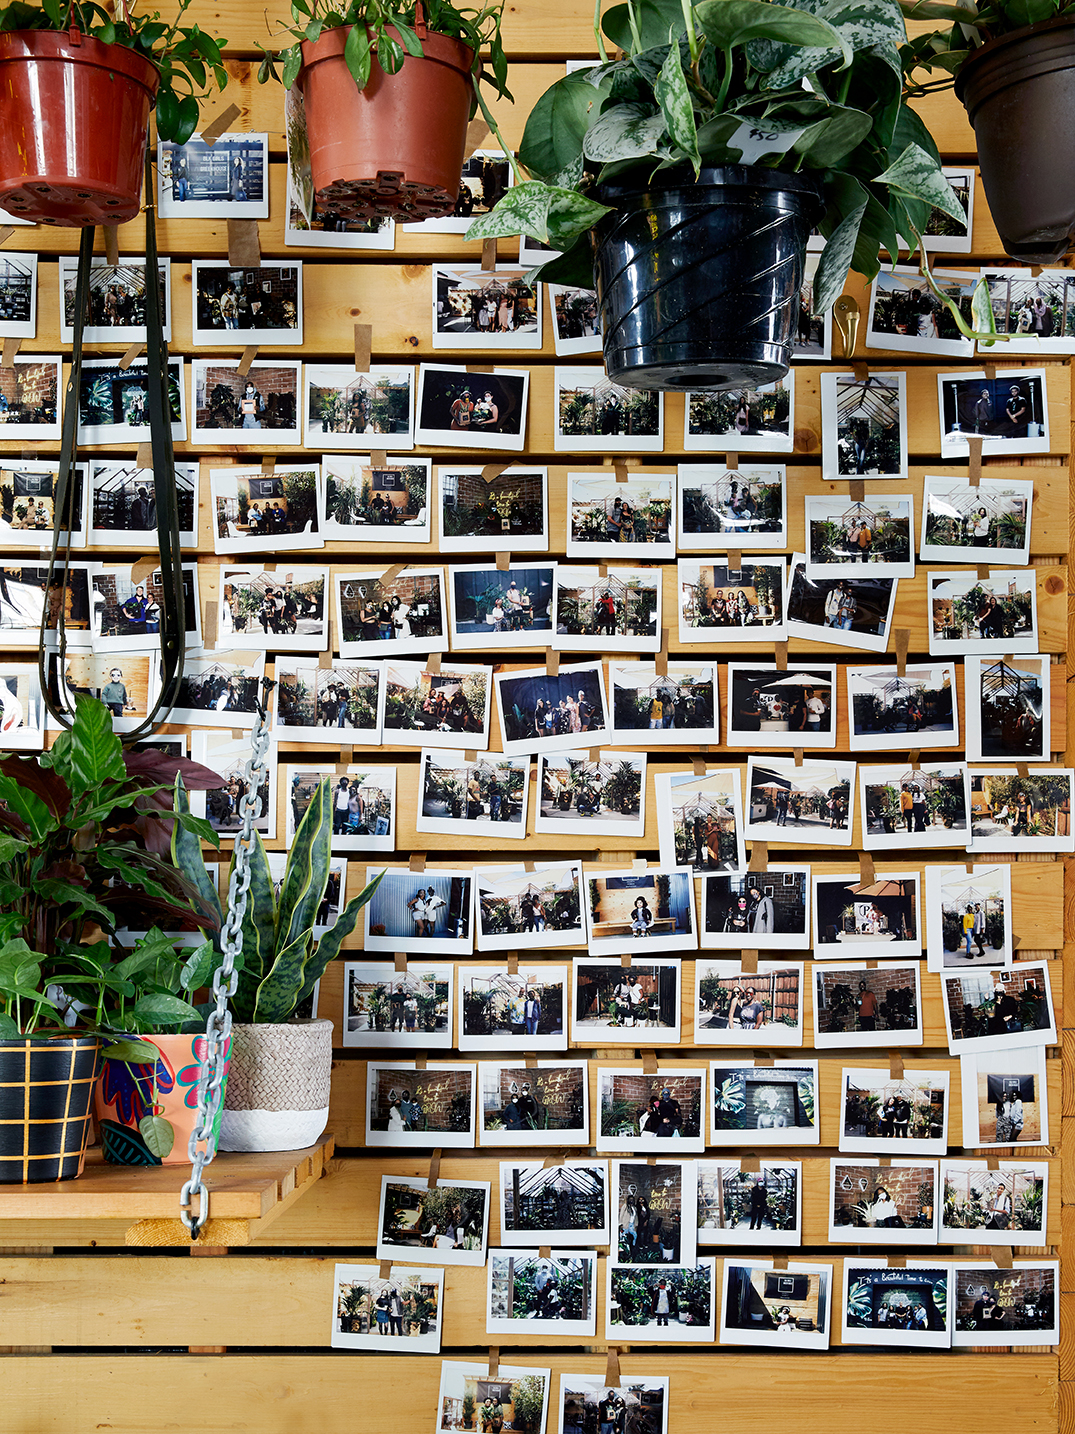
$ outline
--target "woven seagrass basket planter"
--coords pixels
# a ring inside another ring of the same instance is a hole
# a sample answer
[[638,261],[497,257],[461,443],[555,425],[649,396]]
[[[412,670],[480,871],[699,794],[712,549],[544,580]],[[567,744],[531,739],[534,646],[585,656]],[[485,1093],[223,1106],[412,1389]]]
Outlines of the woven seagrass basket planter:
[[231,1062],[221,1122],[219,1149],[234,1151],[261,1151],[303,1149],[315,1143],[327,1126],[332,1058],[332,1022],[324,1018],[276,1024],[235,1024],[232,1028]]

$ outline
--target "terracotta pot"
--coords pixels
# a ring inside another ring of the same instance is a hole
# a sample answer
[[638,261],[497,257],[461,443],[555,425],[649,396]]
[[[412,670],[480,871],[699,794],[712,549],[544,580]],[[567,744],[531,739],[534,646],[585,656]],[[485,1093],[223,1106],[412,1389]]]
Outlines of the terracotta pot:
[[324,1018],[275,1024],[234,1024],[232,1030],[232,1062],[222,1118],[219,1146],[222,1150],[261,1151],[303,1149],[315,1143],[327,1127],[332,1056],[332,1022]]
[[92,1098],[100,1061],[100,1041],[95,1036],[0,1039],[0,1184],[41,1183],[75,1179],[81,1174],[91,1126]]
[[457,200],[473,91],[470,74],[474,52],[460,41],[430,32],[422,41],[424,57],[407,56],[399,72],[389,76],[373,58],[368,83],[360,92],[344,61],[343,53],[350,27],[325,30],[316,42],[303,42],[301,84],[304,97],[314,193],[318,202],[347,220],[389,216],[401,221],[422,219],[452,212]]
[[28,31],[0,32],[0,205],[11,213],[33,221],[65,227],[124,223],[139,213],[149,122],[160,74],[151,63],[122,45],[106,45],[77,32]]
[[[138,1037],[160,1051],[155,1064],[104,1059],[96,1090],[95,1107],[106,1161],[128,1165],[189,1165],[189,1140],[197,1115],[196,1089],[206,1041],[205,1035],[158,1034]],[[215,1125],[219,1134],[220,1114]]]

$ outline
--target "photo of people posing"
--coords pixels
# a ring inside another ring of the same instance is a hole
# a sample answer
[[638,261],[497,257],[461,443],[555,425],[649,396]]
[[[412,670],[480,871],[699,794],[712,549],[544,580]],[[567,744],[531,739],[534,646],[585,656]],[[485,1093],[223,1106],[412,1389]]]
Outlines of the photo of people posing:
[[296,445],[301,444],[300,376],[301,362],[274,362],[254,361],[244,375],[239,373],[239,361],[221,358],[191,360],[191,387],[194,411],[192,438],[203,436],[215,443],[229,441],[249,447],[260,442],[251,431],[271,431],[273,444]]
[[967,434],[983,435],[982,453],[987,456],[1012,456],[1031,453],[1048,453],[1050,444],[1046,371],[1042,369],[1019,368],[996,371],[993,377],[965,372],[938,374],[941,445],[941,457],[947,460],[967,456]]
[[541,1061],[535,1066],[502,1064],[496,1061],[482,1061],[479,1066],[481,1089],[480,1145],[587,1145],[589,1141],[589,1088],[586,1062]]
[[745,642],[760,638],[779,640],[784,636],[783,613],[785,560],[781,558],[756,558],[735,569],[726,566],[700,564],[680,559],[677,571],[677,587],[679,595],[679,636],[681,642]]
[[823,477],[827,482],[850,478],[907,480],[907,460],[906,374],[902,372],[870,371],[862,380],[848,373],[824,372],[820,375],[823,437]]
[[476,551],[547,552],[548,545],[547,468],[516,465],[490,464],[484,467],[441,466],[438,470],[440,547],[442,551],[472,554]]
[[872,284],[866,342],[869,348],[912,354],[936,354],[965,359],[973,357],[974,340],[963,337],[951,311],[933,286],[955,304],[968,327],[973,329],[972,302],[979,278],[975,273],[932,270],[932,287],[917,269],[910,267],[895,267],[876,276]]
[[470,750],[487,748],[489,739],[489,701],[490,669],[483,666],[438,666],[437,672],[420,661],[390,660],[387,666],[384,722],[385,740],[409,746],[423,746],[434,740],[440,747]]
[[930,607],[930,655],[1005,655],[1009,653],[1034,653],[1038,648],[1035,569],[992,569],[985,578],[955,572],[927,573],[927,590]]
[[857,750],[892,750],[903,739],[919,748],[959,746],[959,735],[954,662],[945,662],[925,666],[907,667],[901,675],[895,666],[847,667],[846,672],[850,732]]
[[[111,264],[104,255],[92,258],[82,341],[91,344],[114,344],[145,340],[147,273],[145,257],[124,255],[121,263]],[[59,256],[60,314],[60,341],[66,345],[73,342],[76,307],[77,259],[73,256]],[[9,303],[15,317],[30,312],[25,298],[27,269],[18,263],[32,257],[30,276],[36,278],[36,256],[5,255],[4,297],[12,293],[12,280],[24,279],[16,289],[21,302]],[[165,341],[171,342],[171,304],[170,259],[158,257],[159,312]],[[19,336],[15,330],[4,326],[5,335]],[[20,336],[33,337],[33,329]]]
[[864,880],[860,871],[814,877],[814,946],[816,960],[846,955],[919,958],[922,948],[919,918],[921,876],[916,872],[892,871],[876,873],[873,880]]
[[887,1259],[845,1258],[843,1276],[844,1298],[842,1339],[845,1344],[885,1345],[895,1348],[949,1348],[951,1341],[954,1278],[951,1266],[927,1267],[924,1263],[889,1269]]
[[337,636],[341,657],[362,657],[373,659],[391,654],[442,650],[448,645],[443,569],[413,567],[395,573],[390,569],[335,573],[336,612],[339,624]]
[[465,368],[423,363],[419,368],[415,443],[436,448],[444,446],[521,451],[525,442],[529,371],[498,370],[471,376]]
[[1012,661],[1001,655],[994,658],[965,657],[964,664],[967,757],[974,761],[1007,760],[1019,762],[1045,762],[1050,758],[1051,716],[1050,710],[1051,682],[1049,658],[1040,656],[1024,656]]
[[744,452],[792,452],[794,430],[794,370],[790,370],[783,378],[758,387],[694,392],[689,394],[686,406],[684,444],[685,451],[719,451],[723,448]]
[[697,1202],[695,1168],[693,1161],[661,1161],[652,1165],[642,1161],[613,1160],[612,1165],[613,1208],[617,1213],[616,1257],[621,1265],[677,1265],[694,1257]]
[[1035,276],[1020,268],[997,269],[990,267],[982,270],[997,332],[1008,337],[1006,352],[1069,353],[1075,352],[1075,278],[1063,268],[1043,268]]
[[633,1371],[618,1384],[595,1375],[580,1373],[565,1373],[560,1376],[561,1416],[559,1434],[625,1434],[667,1434],[668,1378],[638,1374]]
[[554,646],[557,650],[592,652],[597,645],[604,651],[657,652],[661,644],[662,572],[661,568],[606,568],[556,565],[554,583]]
[[328,568],[302,567],[274,567],[272,571],[223,566],[220,570],[220,588],[218,627],[221,644],[271,649],[321,651],[327,647],[328,601]]
[[305,368],[304,445],[313,449],[407,449],[413,446],[414,371],[412,367],[397,368],[371,367],[369,372],[360,372],[345,365],[307,364]]
[[686,1343],[713,1343],[715,1338],[715,1259],[703,1257],[688,1265],[649,1267],[620,1266],[609,1260],[607,1272],[605,1338],[611,1341]]
[[521,839],[525,837],[529,763],[527,758],[505,758],[500,753],[473,754],[474,760],[468,761],[464,752],[427,748],[422,751],[419,782],[419,804],[415,828],[420,832],[435,832],[462,837],[492,836],[498,839]]
[[717,669],[715,665],[691,664],[669,662],[664,674],[658,675],[655,662],[625,663],[609,662],[609,670],[614,742],[629,745],[644,739],[646,746],[719,742],[719,713],[717,703]]
[[569,526],[566,551],[568,556],[592,558],[606,556],[620,560],[630,556],[644,556],[653,560],[672,552],[674,542],[673,513],[676,480],[672,474],[641,474],[635,471],[621,481],[617,477],[578,473],[568,474]]
[[475,1104],[476,1070],[474,1065],[442,1063],[418,1070],[412,1062],[384,1063],[370,1059],[367,1064],[366,1097],[366,1146],[428,1147],[432,1145],[456,1148],[472,1148],[475,1141]]
[[691,867],[696,874],[719,872],[739,872],[746,867],[739,769],[729,768],[709,771],[702,776],[685,773],[658,773],[655,780],[660,858],[662,866]]
[[382,870],[385,875],[364,909],[366,950],[394,952],[400,949],[434,951],[438,954],[469,953],[472,945],[471,921],[472,881],[470,872],[430,871],[417,874],[405,871],[367,868],[366,881],[371,881]]
[[274,729],[277,737],[300,737],[306,741],[334,744],[342,741],[354,745],[377,745],[380,738],[380,700],[384,670],[378,663],[364,664],[334,658],[331,667],[319,667],[316,661],[278,657],[276,663],[276,686],[274,690]]
[[877,1158],[859,1157],[855,1160],[835,1158],[830,1161],[830,1206],[828,1239],[834,1243],[936,1244],[939,1197],[937,1161],[894,1161],[882,1167]]
[[286,767],[287,793],[287,839],[290,844],[320,780],[330,779],[330,797],[333,824],[332,845],[335,850],[393,851],[395,835],[395,797],[396,767],[351,766],[339,776],[331,765],[302,764]]
[[927,950],[930,970],[971,966],[1010,967],[1013,954],[1011,923],[1012,901],[1010,864],[965,863],[952,866],[929,865],[926,869]]
[[302,263],[296,260],[286,264],[267,263],[255,268],[231,267],[228,260],[194,260],[192,264],[193,316],[193,338],[197,346],[234,345],[237,341],[233,334],[256,335],[258,344],[285,345],[302,344],[303,338]]
[[380,1277],[379,1266],[336,1263],[335,1268],[335,1313],[331,1341],[332,1348],[367,1350],[386,1352],[399,1345],[401,1353],[438,1353],[440,1348],[443,1270],[410,1270],[403,1266],[395,1266],[384,1279]]
[[864,847],[869,850],[912,850],[919,847],[966,847],[970,827],[967,769],[963,762],[951,762],[910,767],[900,766],[860,766],[858,770]]
[[[586,876],[589,922],[589,950],[594,955],[632,955],[643,960],[662,950],[696,949],[697,939],[694,912],[693,876],[689,868],[640,870],[632,867],[620,870],[591,865]],[[638,942],[646,942],[643,950],[638,949]]]
[[841,1104],[839,1149],[843,1152],[891,1154],[892,1142],[900,1141],[906,1153],[945,1154],[948,1127],[949,1075],[947,1071],[908,1070],[903,1077],[893,1077],[888,1069],[844,1067],[841,1073]]
[[712,1084],[711,1143],[715,1145],[740,1145],[745,1140],[758,1144],[815,1144],[819,1142],[820,1126],[817,1110],[818,1062],[777,1061],[772,1066],[756,1066],[752,1059],[713,1062],[710,1069]]
[[[59,468],[58,460],[28,460],[0,462],[0,536],[12,547],[51,548],[55,512],[54,497]],[[85,492],[88,464],[72,465],[69,477],[71,547],[84,547],[87,542]],[[185,493],[192,471],[197,478],[197,465],[176,464],[176,482],[182,541],[192,546],[193,503]],[[94,541],[116,546],[142,542],[145,534],[124,535],[129,511],[121,500],[117,507],[118,530],[107,529],[107,537],[95,532]],[[94,465],[95,472],[120,465]],[[93,526],[100,529],[95,505]],[[66,542],[66,527],[60,542]]]
[[815,964],[813,968],[814,992],[815,1047],[845,1047],[896,1044],[902,1046],[921,1045],[924,1039],[918,963],[896,966],[890,963],[872,970],[861,964],[826,966]]
[[276,835],[277,804],[276,797],[279,767],[273,759],[266,764],[260,786],[255,790],[251,789],[248,769],[249,743],[243,736],[236,740],[228,729],[192,732],[192,757],[222,777],[219,788],[191,793],[191,809],[194,815],[204,817],[218,833],[235,836],[243,825],[241,805],[247,794],[261,802],[253,825],[264,840],[272,840]]
[[475,266],[451,266],[435,264],[431,267],[433,287],[432,348],[501,350],[541,349],[541,286],[527,280],[527,269],[501,266],[488,270]]
[[595,958],[577,957],[573,964],[573,1007],[572,1038],[576,1043],[586,1044],[590,1038],[611,1044],[646,1042],[678,1044],[680,1025],[680,963],[676,960],[653,961],[633,958],[630,967],[604,963]]
[[200,658],[192,654],[187,656],[174,710],[176,721],[209,726],[221,726],[221,714],[227,714],[227,726],[253,727],[266,655],[222,650]]
[[427,1179],[382,1175],[376,1252],[379,1260],[394,1260],[402,1253],[407,1262],[442,1264],[452,1266],[484,1266],[489,1213],[490,1183],[441,1177],[430,1187]]
[[345,1017],[343,1035],[343,1046],[423,1049],[427,1047],[449,1048],[453,1045],[452,1004],[454,969],[450,963],[438,964],[415,960],[401,973],[385,963],[347,962],[345,968]]
[[641,835],[645,828],[646,754],[603,749],[588,754],[546,753],[539,756],[539,807],[535,820],[535,831],[552,833],[572,831],[599,834],[633,833]]
[[578,861],[540,862],[529,872],[521,865],[475,869],[477,950],[502,950],[517,947],[520,935],[530,937],[526,944],[535,947],[554,947],[579,944],[585,932],[581,902],[582,867]]
[[727,1258],[724,1262],[720,1340],[721,1344],[765,1346],[783,1350],[821,1351],[828,1348],[831,1296],[832,1266],[789,1262],[786,1269],[774,1270],[768,1261],[747,1265]]
[[999,1051],[1021,1047],[1054,1045],[1057,1039],[1047,962],[1021,962],[1010,969],[991,971],[942,972],[942,995],[949,1038],[949,1049],[954,1055],[966,1051]]
[[550,675],[547,667],[495,673],[495,679],[504,752],[518,755],[565,750],[579,747],[590,748],[607,737],[608,721],[602,666],[599,662],[560,668],[555,675]]
[[1045,1052],[1042,1046],[1019,1046],[1003,1050],[965,1052],[960,1056],[965,1147],[1048,1145],[1049,1121]]
[[952,478],[926,475],[924,479],[923,512],[920,552],[923,561],[1024,563],[1028,561],[1033,495],[1033,484],[1025,481],[983,477],[978,485]]
[[834,747],[836,740],[836,668],[834,664],[805,666],[793,664],[783,671],[776,667],[730,662],[727,669],[728,693],[727,745],[754,749],[761,745],[789,748]]
[[943,1208],[940,1239],[957,1243],[1015,1244],[1037,1246],[1045,1245],[1048,1214],[1048,1164],[1006,1160],[997,1162],[997,1169],[991,1170],[985,1160],[946,1160],[941,1163]]
[[601,352],[601,327],[597,295],[593,289],[550,284],[545,287],[549,296],[550,312],[553,326],[556,356]]
[[459,967],[459,1049],[464,1050],[496,1050],[523,1044],[529,1049],[561,1050],[567,1045],[565,1016],[568,1002],[568,966],[542,964],[520,971],[494,966]]
[[805,557],[798,553],[793,555],[789,576],[784,616],[787,635],[810,639],[814,642],[881,652],[886,650],[898,584],[897,578],[886,576],[808,577]]
[[[435,1426],[438,1430],[453,1431],[465,1428],[462,1411],[465,1401],[472,1410],[471,1425],[476,1425],[480,1434],[497,1434],[506,1427],[510,1430],[540,1430],[544,1428],[549,1395],[550,1368],[499,1365],[496,1375],[490,1376],[487,1359],[473,1363],[443,1360],[441,1364],[440,1387]],[[435,225],[470,222],[434,219],[424,222]]]
[[453,650],[470,649],[546,647],[551,633],[555,567],[551,564],[513,563],[503,570],[487,566],[454,566],[449,569],[449,581],[452,597],[451,643]]
[[[92,464],[92,510],[90,518],[90,542],[103,545],[138,546],[155,539],[157,516],[153,471],[130,464],[105,462]],[[40,520],[51,534],[54,469],[49,465],[36,466],[27,464],[16,470],[0,469],[0,507],[12,508],[11,517],[31,528]],[[199,465],[179,462],[175,466],[175,489],[182,547],[196,547],[199,479]],[[77,485],[75,529],[80,527],[77,515],[81,510],[81,478]],[[17,499],[9,505],[8,493]]]
[[[754,759],[748,758],[747,836],[780,843],[796,841],[796,834],[809,834],[809,840],[817,844],[850,845],[853,822],[854,763],[827,763],[811,759],[796,766],[793,758]],[[752,694],[747,703],[760,700]]]
[[871,491],[869,502],[808,496],[805,500],[806,548],[806,575],[813,580],[842,572],[857,573],[869,568],[894,578],[914,576],[914,554],[912,545],[913,501],[910,497],[888,494],[875,494]]
[[702,1067],[677,1066],[673,1071],[648,1075],[640,1067],[627,1069],[598,1066],[598,1096],[599,1118],[596,1149],[609,1152],[644,1151],[648,1155],[654,1152],[654,1141],[675,1140],[679,1144],[667,1148],[676,1155],[701,1152],[705,1149],[704,1109],[706,1070]]
[[634,453],[645,451],[661,452],[663,446],[663,392],[622,387],[608,378],[602,366],[582,367],[559,367],[555,368],[555,414],[554,449],[558,452]]
[[679,544],[680,550],[722,548],[786,547],[786,469],[782,466],[744,465],[732,470],[722,466],[689,464],[678,467],[678,482],[680,509]]
[[326,455],[323,464],[323,532],[326,539],[378,542],[387,537],[390,529],[392,543],[414,544],[428,543],[431,531],[429,512],[430,460],[421,458],[408,462],[385,459],[376,467],[370,458]]
[[317,497],[320,469],[315,465],[307,468],[281,467],[268,474],[259,469],[217,468],[209,471],[214,518],[214,546],[217,553],[249,552],[252,544],[276,550],[322,548],[324,542],[319,530]]
[[699,1244],[735,1244],[766,1247],[799,1245],[801,1241],[801,1192],[802,1164],[798,1161],[758,1161],[756,1170],[743,1168],[754,1164],[750,1158],[741,1160],[696,1161],[698,1217],[697,1238]]
[[489,1257],[486,1331],[490,1334],[525,1334],[544,1330],[559,1336],[594,1336],[596,1317],[596,1254],[591,1252],[551,1250],[547,1256],[536,1250],[492,1250]]
[[1058,1262],[1052,1261],[1019,1260],[1010,1270],[985,1261],[955,1265],[955,1321],[952,1339],[953,1346],[986,1346],[1053,1345],[1059,1341]]
[[800,1046],[802,1042],[802,1010],[803,964],[772,961],[759,962],[757,973],[744,973],[740,960],[695,962],[695,1042],[702,1045]]

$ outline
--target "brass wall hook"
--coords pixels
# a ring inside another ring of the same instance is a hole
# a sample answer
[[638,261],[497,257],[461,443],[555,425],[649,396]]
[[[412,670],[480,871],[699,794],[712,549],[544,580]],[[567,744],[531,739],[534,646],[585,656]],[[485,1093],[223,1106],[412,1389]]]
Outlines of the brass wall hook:
[[833,316],[843,339],[845,357],[850,358],[854,356],[860,317],[859,305],[855,299],[848,295],[842,295],[833,303]]

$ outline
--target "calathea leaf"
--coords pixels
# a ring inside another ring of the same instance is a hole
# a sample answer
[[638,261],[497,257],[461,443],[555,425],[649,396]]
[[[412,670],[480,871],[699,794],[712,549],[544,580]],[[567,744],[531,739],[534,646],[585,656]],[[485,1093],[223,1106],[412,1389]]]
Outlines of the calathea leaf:
[[583,152],[587,159],[598,163],[637,158],[655,154],[659,142],[667,134],[664,115],[654,111],[652,106],[641,104],[623,104],[602,114],[588,130],[583,143]]
[[876,176],[876,183],[887,185],[895,191],[939,209],[962,224],[966,219],[966,214],[952,187],[931,156],[916,143],[907,146],[892,165]]

